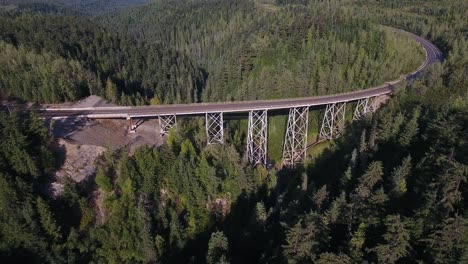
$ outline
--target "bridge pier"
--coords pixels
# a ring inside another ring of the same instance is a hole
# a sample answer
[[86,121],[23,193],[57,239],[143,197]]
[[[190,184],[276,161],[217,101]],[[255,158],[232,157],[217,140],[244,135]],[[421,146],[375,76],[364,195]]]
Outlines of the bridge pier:
[[249,162],[253,165],[261,164],[265,166],[267,161],[267,110],[253,110],[249,112],[248,126],[247,147],[247,153]]
[[373,98],[368,97],[370,98],[366,98],[358,100],[353,116],[353,120],[358,120],[364,117],[367,113],[372,112],[373,112],[376,110],[375,101],[375,97]]
[[127,120],[129,120],[129,133],[135,133],[136,131],[136,127],[137,127],[136,125],[133,121],[132,117],[130,115],[129,117],[128,115]]
[[223,114],[222,112],[220,113],[207,113],[205,114],[206,120],[206,126],[207,144],[209,145],[217,143],[222,144],[224,143],[224,139],[223,118]]
[[168,134],[170,129],[175,126],[177,125],[176,115],[160,115],[159,118],[160,132],[161,136],[167,135]]
[[298,107],[290,109],[288,119],[287,129],[285,137],[283,152],[283,156],[282,160],[283,166],[293,167],[295,163],[300,162],[304,157],[306,152],[307,144],[308,122],[309,107]]
[[344,128],[346,108],[346,102],[328,104],[326,108],[321,128],[319,136],[319,139],[325,139],[330,140],[335,138],[339,136]]

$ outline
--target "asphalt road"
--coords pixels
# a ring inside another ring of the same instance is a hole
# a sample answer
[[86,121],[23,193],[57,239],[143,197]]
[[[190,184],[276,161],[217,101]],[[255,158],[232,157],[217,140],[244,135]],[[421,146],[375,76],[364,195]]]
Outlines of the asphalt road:
[[265,110],[286,109],[295,107],[314,106],[325,105],[334,103],[355,101],[361,99],[387,94],[391,94],[395,90],[395,85],[404,80],[411,80],[415,78],[428,67],[442,59],[442,53],[437,47],[428,41],[411,33],[402,30],[398,30],[404,34],[408,34],[419,43],[424,49],[426,53],[426,60],[417,70],[397,80],[383,84],[383,85],[366,89],[347,93],[312,97],[288,99],[245,101],[237,101],[213,103],[179,104],[150,106],[114,107],[69,108],[56,108],[40,109],[41,115],[47,118],[60,118],[82,116],[90,118],[101,118],[154,117],[162,115],[193,115],[218,112],[226,113],[247,112],[253,110]]

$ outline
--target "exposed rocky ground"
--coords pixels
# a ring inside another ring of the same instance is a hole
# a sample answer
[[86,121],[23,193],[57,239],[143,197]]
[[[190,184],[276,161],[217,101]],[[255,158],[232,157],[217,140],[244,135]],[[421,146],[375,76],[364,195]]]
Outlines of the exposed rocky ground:
[[80,118],[74,119],[61,119],[52,121],[53,133],[57,138],[63,138],[69,140],[71,143],[79,145],[88,145],[101,146],[110,149],[119,149],[123,147],[128,147],[132,151],[135,147],[143,145],[159,145],[162,139],[159,134],[159,124],[157,120],[143,120],[137,121],[138,126],[135,134],[128,132],[128,120],[116,120],[110,119],[92,120]]
[[[55,174],[52,180],[51,187],[51,192],[52,196],[59,195],[63,188],[63,183],[65,178],[69,178],[76,182],[86,181],[95,174],[96,166],[95,162],[98,157],[107,150],[111,150],[127,148],[131,154],[136,147],[145,145],[154,146],[158,146],[163,142],[159,132],[159,124],[157,119],[143,120],[136,120],[137,128],[136,133],[128,133],[128,120],[112,119],[91,120],[84,118],[67,118],[69,119],[47,120],[48,125],[56,138],[58,138],[58,145],[64,161],[62,166]],[[112,106],[102,98],[96,96],[92,96],[84,100],[78,102],[71,107],[87,107]]]
[[63,182],[65,178],[69,178],[76,182],[81,182],[95,173],[95,161],[101,154],[105,152],[106,148],[99,146],[74,144],[67,140],[59,139],[58,141],[59,147],[65,158],[62,167],[55,173],[50,188],[51,194],[54,198],[63,191]]

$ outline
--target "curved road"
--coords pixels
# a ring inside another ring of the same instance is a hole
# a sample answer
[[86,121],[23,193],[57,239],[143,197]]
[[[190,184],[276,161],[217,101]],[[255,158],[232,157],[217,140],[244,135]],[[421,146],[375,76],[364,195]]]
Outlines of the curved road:
[[348,102],[381,95],[394,93],[394,85],[399,83],[404,80],[410,80],[416,77],[429,66],[442,60],[442,53],[437,47],[425,39],[403,30],[398,31],[409,35],[423,47],[426,53],[426,60],[417,70],[397,80],[372,88],[346,93],[323,96],[301,98],[269,100],[245,101],[238,101],[214,103],[177,104],[153,106],[109,107],[69,108],[58,108],[40,109],[41,115],[45,117],[63,118],[65,117],[82,116],[90,118],[101,118],[154,117],[162,115],[190,115],[220,112],[224,113],[245,112],[253,110],[265,110],[284,109],[296,107],[313,106],[324,105],[341,102]]

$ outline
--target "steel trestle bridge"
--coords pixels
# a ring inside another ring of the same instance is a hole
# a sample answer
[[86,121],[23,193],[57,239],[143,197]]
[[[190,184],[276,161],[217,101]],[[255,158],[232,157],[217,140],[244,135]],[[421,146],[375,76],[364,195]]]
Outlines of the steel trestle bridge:
[[181,104],[150,106],[127,106],[105,107],[71,108],[50,108],[40,109],[40,114],[46,118],[59,118],[84,117],[92,119],[119,118],[129,119],[129,131],[134,133],[136,126],[132,119],[145,118],[159,118],[161,135],[166,135],[172,127],[177,126],[177,116],[205,115],[206,121],[207,144],[224,144],[224,125],[223,114],[234,113],[248,112],[248,123],[247,150],[248,160],[254,165],[267,165],[267,110],[289,109],[288,123],[283,147],[283,165],[291,167],[302,160],[305,155],[307,147],[308,117],[310,106],[325,106],[326,108],[319,136],[320,139],[329,140],[336,138],[340,135],[344,126],[345,118],[346,104],[350,102],[357,102],[353,115],[353,119],[359,119],[376,109],[376,97],[393,93],[396,85],[403,81],[414,79],[424,70],[431,65],[442,60],[442,53],[437,47],[425,39],[411,33],[398,29],[403,34],[407,34],[421,45],[427,55],[423,64],[416,70],[395,80],[376,87],[352,92],[323,96],[301,98],[270,100],[240,101],[209,103]]

